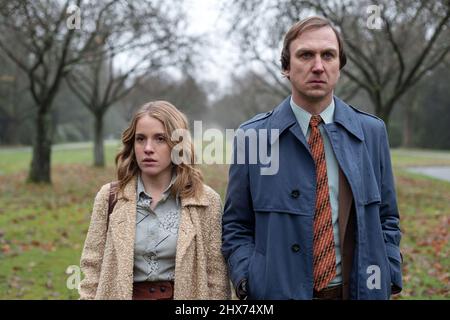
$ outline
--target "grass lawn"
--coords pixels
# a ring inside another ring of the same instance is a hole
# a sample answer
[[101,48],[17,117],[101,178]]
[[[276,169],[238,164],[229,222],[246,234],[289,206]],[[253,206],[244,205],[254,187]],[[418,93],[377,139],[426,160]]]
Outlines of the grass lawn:
[[[31,155],[29,150],[0,149],[0,299],[77,299],[77,291],[66,288],[67,277],[66,270],[70,265],[78,265],[81,252],[88,226],[94,197],[100,186],[115,178],[113,160],[117,144],[107,144],[106,152],[108,165],[106,169],[93,168],[91,145],[80,145],[75,148],[55,148],[52,159],[52,176],[53,182],[52,186],[32,185],[25,182]],[[450,183],[424,177],[406,172],[403,167],[411,165],[450,165],[450,153],[429,153],[415,149],[409,156],[407,150],[394,150],[393,157],[401,217],[401,226],[403,231],[402,250],[404,258],[404,290],[398,299],[450,299],[449,277],[450,261],[449,257],[450,195]],[[206,182],[224,197],[226,188],[228,167],[224,165],[202,166]]]

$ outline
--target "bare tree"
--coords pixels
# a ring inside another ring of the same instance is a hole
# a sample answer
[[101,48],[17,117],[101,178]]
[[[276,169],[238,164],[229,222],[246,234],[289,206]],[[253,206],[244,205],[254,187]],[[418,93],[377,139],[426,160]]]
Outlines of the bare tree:
[[139,84],[135,86],[131,92],[121,103],[121,109],[123,118],[127,121],[129,121],[134,111],[141,105],[151,100],[166,100],[173,104],[188,117],[191,129],[194,120],[205,120],[206,114],[208,110],[209,103],[206,90],[203,84],[200,84],[188,70],[184,70],[182,78],[176,78],[172,75],[163,72],[149,75],[139,81]]
[[31,106],[30,102],[31,98],[29,94],[25,76],[16,65],[12,62],[0,51],[0,143],[12,145],[20,144],[21,140],[21,132],[18,131],[18,128],[32,119],[34,110]]
[[[183,30],[185,26],[185,19],[180,1],[171,2],[170,4],[161,2],[134,1],[127,11],[115,12],[113,7],[106,17],[116,22],[116,25],[105,25],[103,20],[98,26],[102,31],[102,41],[97,44],[102,54],[93,57],[84,64],[76,66],[66,79],[69,86],[82,103],[94,114],[94,166],[105,166],[103,139],[103,119],[105,114],[111,106],[125,97],[139,82],[146,75],[157,72],[163,67],[172,66],[184,61],[187,57],[188,49],[195,44],[195,39],[185,36]],[[131,39],[127,39],[127,45],[123,49],[132,48],[132,52],[128,50],[116,50],[117,43],[123,42],[123,35],[126,30],[130,30]],[[118,27],[116,21],[121,21]],[[123,63],[126,58],[129,63]]]
[[141,79],[133,88],[129,94],[121,101],[121,105],[119,110],[122,118],[128,123],[131,119],[134,112],[143,104],[154,99],[161,99],[170,95],[170,93],[174,91],[174,81],[170,75],[163,71],[155,74],[150,74]]
[[268,86],[261,76],[250,70],[240,76],[234,76],[232,80],[232,86],[227,93],[221,96],[218,100],[213,103],[211,115],[211,119],[216,124],[223,128],[232,129],[237,128],[239,124],[259,113],[268,111],[278,102],[280,98],[285,96],[278,95],[272,90]]
[[[31,92],[37,111],[35,137],[33,147],[33,154],[29,178],[33,182],[51,182],[50,165],[52,134],[51,115],[50,111],[62,79],[69,70],[68,66],[80,60],[80,53],[86,50],[94,39],[94,31],[86,40],[82,47],[74,45],[77,30],[68,28],[66,23],[69,0],[64,3],[57,1],[8,1],[0,6],[0,28],[2,36],[0,40],[0,48],[27,76]],[[24,55],[17,55],[7,44],[14,41],[23,48]],[[81,6],[81,0],[77,0],[76,5]]]
[[[75,1],[75,10],[70,10],[70,0],[61,1],[57,0],[29,1],[14,0],[0,3],[0,48],[26,75],[36,110],[36,131],[34,135],[33,154],[29,176],[29,180],[33,182],[51,182],[50,167],[51,163],[52,125],[51,111],[53,103],[63,79],[69,74],[73,66],[85,60],[106,54],[100,44],[104,43],[109,30],[121,30],[121,37],[115,37],[114,52],[108,49],[108,53],[130,50],[139,44],[130,41],[133,37],[137,26],[132,24],[126,24],[127,20],[119,19],[124,16],[123,12],[138,12],[151,5],[152,1],[141,1],[142,8],[134,7],[134,2],[115,0],[97,2],[79,0]],[[8,44],[12,42],[21,47],[23,55],[17,55]],[[110,15],[113,11],[117,15]]]
[[[65,20],[68,3],[61,7],[56,4],[52,6],[45,2],[38,2],[12,1],[3,4],[0,11],[0,25],[2,36],[0,40],[0,49],[26,73],[28,79],[32,96],[37,108],[36,131],[33,149],[33,158],[29,178],[35,182],[50,182],[51,129],[49,111],[53,100],[58,90],[60,79],[64,76],[66,64],[69,59],[69,48],[74,36],[74,30],[66,30],[63,37],[57,38],[63,28],[66,28]],[[8,47],[8,42],[16,41],[23,47],[26,54],[19,56]]]
[[[331,20],[341,31],[345,41],[346,51],[349,63],[342,71],[352,85],[346,90],[349,95],[354,94],[355,90],[361,89],[366,92],[377,114],[387,123],[391,113],[398,100],[426,74],[438,66],[450,52],[450,5],[448,0],[435,1],[417,0],[389,0],[377,1],[380,14],[380,30],[376,24],[376,12],[368,12],[373,1],[339,0],[319,1],[297,0],[282,0],[278,1],[268,0],[258,1],[235,0],[224,7],[231,12],[232,32],[237,38],[248,58],[259,62],[263,69],[264,78],[277,90],[286,91],[286,83],[282,83],[278,61],[282,39],[289,26],[300,19],[313,14],[319,14]],[[267,52],[277,52],[271,55]],[[372,29],[371,22],[375,23]]]

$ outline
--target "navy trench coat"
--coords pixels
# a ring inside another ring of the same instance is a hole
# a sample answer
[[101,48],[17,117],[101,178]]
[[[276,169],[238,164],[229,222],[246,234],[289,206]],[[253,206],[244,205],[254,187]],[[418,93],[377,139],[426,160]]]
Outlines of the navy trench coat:
[[[231,279],[235,287],[245,278],[248,282],[248,299],[313,299],[313,217],[315,205],[315,168],[308,144],[290,107],[290,96],[273,110],[257,116],[241,125],[243,132],[268,130],[268,135],[256,135],[258,146],[265,145],[271,153],[274,143],[278,143],[278,173],[270,175],[261,175],[261,168],[268,166],[267,162],[259,161],[252,163],[248,155],[250,134],[246,135],[244,145],[234,142],[234,164],[230,165],[229,180],[223,218],[222,251],[228,264]],[[350,186],[353,197],[356,217],[353,262],[350,277],[350,299],[389,299],[393,287],[397,291],[401,290],[402,284],[399,217],[386,128],[383,120],[359,110],[334,97],[335,107],[334,123],[324,124],[325,131],[329,138],[338,163]],[[246,151],[244,163],[236,161],[238,151]],[[278,129],[278,138],[271,137],[271,129]]]

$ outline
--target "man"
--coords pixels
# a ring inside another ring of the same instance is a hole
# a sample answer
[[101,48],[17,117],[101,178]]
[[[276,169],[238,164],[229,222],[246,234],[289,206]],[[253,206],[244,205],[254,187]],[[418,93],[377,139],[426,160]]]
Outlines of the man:
[[[323,17],[310,17],[293,25],[286,35],[281,56],[282,72],[291,82],[292,94],[272,111],[255,117],[241,125],[243,132],[278,129],[278,139],[268,138],[264,142],[269,149],[278,143],[279,158],[270,160],[279,162],[279,171],[272,175],[261,174],[262,163],[235,163],[231,165],[223,219],[222,251],[228,263],[231,278],[239,298],[258,299],[388,299],[392,293],[400,293],[402,286],[399,218],[386,129],[383,120],[358,110],[334,96],[333,92],[346,61],[342,40],[337,30]],[[235,140],[234,153],[248,152],[251,146],[248,138],[243,146]],[[258,146],[263,138],[259,135]]]

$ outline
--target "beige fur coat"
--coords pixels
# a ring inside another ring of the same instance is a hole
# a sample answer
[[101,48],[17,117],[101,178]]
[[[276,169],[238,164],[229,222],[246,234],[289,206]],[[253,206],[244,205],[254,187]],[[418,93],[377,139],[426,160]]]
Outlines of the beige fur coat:
[[[136,219],[136,180],[134,179],[125,188],[124,193],[128,201],[119,198],[110,217],[109,228],[107,228],[107,216],[109,192],[109,184],[104,185],[98,193],[95,199],[90,225],[82,253],[80,265],[84,276],[79,289],[80,299],[132,299],[134,250]],[[204,184],[204,191],[200,199],[189,198],[181,199],[181,211],[176,252],[175,271],[174,299],[230,299],[230,288],[227,267],[221,252],[221,226],[222,212],[220,196],[211,188]]]

